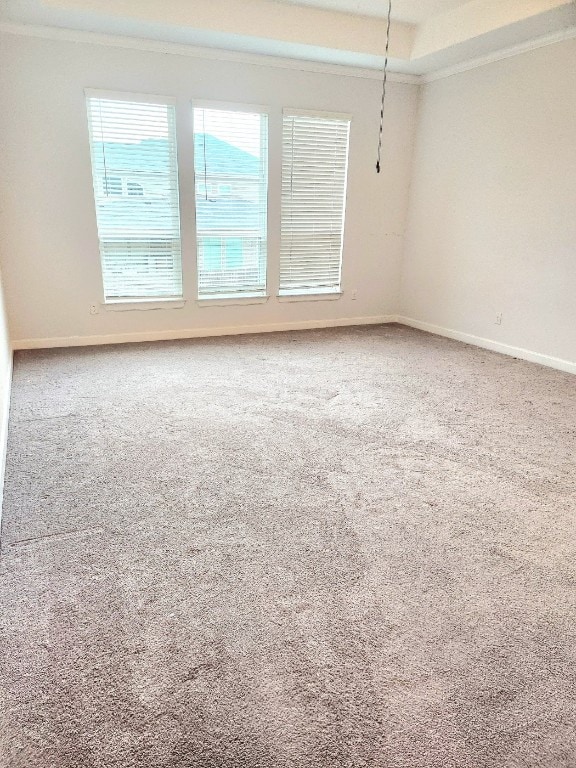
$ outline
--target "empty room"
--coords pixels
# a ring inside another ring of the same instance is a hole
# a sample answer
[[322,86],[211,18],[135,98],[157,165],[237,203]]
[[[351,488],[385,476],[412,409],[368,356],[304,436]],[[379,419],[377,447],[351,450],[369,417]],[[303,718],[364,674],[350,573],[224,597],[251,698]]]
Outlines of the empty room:
[[0,768],[576,768],[576,3],[572,0],[0,0]]

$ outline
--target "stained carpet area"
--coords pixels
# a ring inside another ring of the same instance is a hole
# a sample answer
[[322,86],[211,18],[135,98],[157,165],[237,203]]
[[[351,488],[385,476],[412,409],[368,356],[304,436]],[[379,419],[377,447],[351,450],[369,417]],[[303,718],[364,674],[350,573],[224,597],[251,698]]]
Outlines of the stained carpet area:
[[576,379],[572,376],[401,327],[381,326],[136,345],[17,353],[15,366],[0,566],[0,766],[11,768],[557,768],[576,767]]

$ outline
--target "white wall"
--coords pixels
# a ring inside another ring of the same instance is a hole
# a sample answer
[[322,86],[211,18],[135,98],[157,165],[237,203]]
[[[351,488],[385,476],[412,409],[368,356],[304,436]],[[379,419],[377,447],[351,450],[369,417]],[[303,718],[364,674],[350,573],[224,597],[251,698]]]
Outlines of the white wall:
[[[425,85],[421,99],[399,310],[403,316],[417,320],[422,327],[436,326],[465,334],[576,363],[576,40],[569,40]],[[495,325],[496,314],[503,313],[502,325]]]
[[[10,403],[12,372],[12,351],[8,323],[6,314],[2,281],[2,277],[0,273],[0,520],[2,509],[2,498],[6,452],[8,433],[8,418]],[[2,232],[0,228],[0,251],[2,244]]]
[[[329,324],[357,318],[376,318],[395,313],[399,286],[418,86],[390,83],[383,174],[377,176],[374,169],[379,112],[379,85],[378,80],[196,58],[186,56],[4,34],[0,36],[0,140],[3,158],[0,179],[0,227],[4,240],[2,268],[15,347],[39,340],[100,337],[136,333],[184,333],[204,329],[308,323]],[[101,281],[84,98],[85,87],[177,96],[184,274],[186,306],[181,309],[119,312],[105,311],[91,317],[88,307],[101,299]],[[270,105],[270,156],[269,301],[266,305],[199,307],[193,294],[194,262],[192,147],[189,100],[193,98]],[[352,113],[348,200],[343,271],[344,296],[336,301],[279,303],[275,297],[278,274],[281,112],[283,106]]]
[[[12,364],[12,351],[7,317],[5,309],[5,304],[2,275],[0,273],[0,418],[8,406],[9,395]],[[0,245],[2,240],[2,234],[0,229]]]

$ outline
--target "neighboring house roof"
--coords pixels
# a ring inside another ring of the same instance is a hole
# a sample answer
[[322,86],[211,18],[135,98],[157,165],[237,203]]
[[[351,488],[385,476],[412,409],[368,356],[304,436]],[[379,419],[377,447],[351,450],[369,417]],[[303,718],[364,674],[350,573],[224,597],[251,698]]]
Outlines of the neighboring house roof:
[[93,146],[93,154],[96,159],[105,158],[107,171],[110,175],[131,172],[136,173],[145,170],[151,172],[165,172],[170,168],[169,145],[167,139],[146,139],[137,143],[105,142],[94,141]]
[[206,174],[218,173],[229,174],[232,167],[234,174],[258,176],[261,171],[261,164],[258,158],[231,144],[208,134],[194,134],[195,169],[197,174],[204,173],[204,147],[206,156]]
[[[173,232],[175,223],[166,217],[166,208],[162,203],[162,194],[147,198],[145,181],[143,179],[144,196],[110,196],[99,202],[99,226],[109,237],[117,237],[124,233],[133,240],[135,232],[154,232],[160,236]],[[100,145],[106,157],[106,170],[109,177],[133,173],[144,177],[147,171],[152,174],[169,169],[169,145],[165,139],[147,139],[136,144],[127,144],[116,142],[95,143],[95,153],[99,151]],[[220,197],[206,200],[198,196],[196,210],[197,231],[215,230],[256,231],[260,229],[259,206],[253,202],[232,197]],[[260,160],[252,155],[211,135],[197,134],[195,138],[195,161],[197,176],[204,175],[204,145],[206,149],[206,174],[229,174],[232,167],[234,175],[258,176],[260,172]],[[126,216],[128,209],[131,225],[129,229],[125,228]]]
[[[94,154],[96,158],[105,156],[108,173],[154,171],[166,171],[170,167],[169,158],[169,142],[165,139],[146,139],[136,143],[106,142],[93,142]],[[204,156],[206,156],[206,170],[208,174],[214,173],[229,174],[232,168],[234,174],[245,175],[258,175],[260,171],[260,159],[229,143],[208,134],[196,134],[194,138],[195,164],[196,174],[204,173]]]

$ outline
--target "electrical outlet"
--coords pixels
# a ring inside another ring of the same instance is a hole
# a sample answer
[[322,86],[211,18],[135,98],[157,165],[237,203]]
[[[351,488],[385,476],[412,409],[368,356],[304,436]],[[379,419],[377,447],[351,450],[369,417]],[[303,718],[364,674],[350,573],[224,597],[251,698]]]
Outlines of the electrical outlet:
[[357,289],[353,289],[351,293],[351,300],[356,300],[357,298]]
[[99,309],[98,304],[91,304],[89,310],[91,315],[96,315],[99,313]]
[[501,325],[502,323],[503,316],[502,313],[497,313],[496,315],[495,324],[497,325]]

